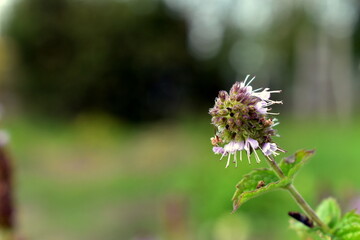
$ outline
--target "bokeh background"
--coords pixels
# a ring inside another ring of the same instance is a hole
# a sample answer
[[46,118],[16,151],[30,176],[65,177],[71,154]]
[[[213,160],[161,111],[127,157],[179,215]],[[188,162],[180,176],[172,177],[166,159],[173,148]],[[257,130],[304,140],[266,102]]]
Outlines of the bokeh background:
[[296,185],[311,205],[315,206],[325,197],[332,195],[337,197],[344,211],[360,206],[360,120],[359,116],[360,4],[355,0],[236,0],[1,0],[0,5],[0,100],[2,104],[2,126],[10,133],[11,141],[6,148],[12,157],[15,170],[15,187],[17,234],[25,239],[68,240],[123,240],[197,239],[224,240],[296,239],[295,234],[289,229],[287,212],[299,210],[286,192],[279,191],[262,196],[243,205],[236,214],[231,214],[232,207],[231,198],[237,182],[252,168],[266,166],[265,162],[224,169],[225,164],[212,154],[210,140],[214,131],[207,113],[220,89],[228,90],[235,80],[242,80],[247,74],[256,75],[255,88],[264,86],[284,90],[281,94],[274,96],[277,100],[284,99],[284,105],[274,107],[274,111],[281,112],[278,143],[289,152],[285,156],[300,148],[317,149],[317,154],[298,176]]

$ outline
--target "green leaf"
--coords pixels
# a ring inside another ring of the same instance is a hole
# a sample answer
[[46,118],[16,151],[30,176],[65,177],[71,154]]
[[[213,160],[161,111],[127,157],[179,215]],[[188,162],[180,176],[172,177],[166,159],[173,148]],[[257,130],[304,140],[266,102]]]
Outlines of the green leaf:
[[327,198],[320,203],[316,211],[317,214],[322,221],[331,228],[334,228],[336,224],[340,221],[341,215],[341,210],[337,202],[334,198]]
[[233,203],[233,211],[235,211],[239,208],[241,204],[252,198],[256,197],[266,192],[284,187],[290,183],[290,180],[287,178],[280,180],[276,174],[272,170],[265,168],[261,169],[256,169],[252,171],[248,174],[244,176],[236,186],[237,190],[236,190],[232,199]]
[[336,227],[334,234],[335,237],[334,240],[360,240],[360,215],[355,212],[356,211],[351,211],[344,215],[340,222]]
[[232,199],[233,203],[233,208],[235,212],[238,209],[240,205],[250,199],[260,195],[266,192],[284,187],[291,183],[294,176],[299,170],[314,153],[313,149],[309,151],[304,150],[300,150],[293,155],[289,157],[282,160],[279,165],[283,172],[286,177],[284,179],[280,180],[276,174],[271,170],[266,168],[264,169],[256,169],[243,177],[243,178],[236,186],[237,189]]
[[281,161],[279,165],[282,170],[286,176],[292,179],[293,179],[295,175],[300,169],[309,159],[315,152],[314,150],[307,151],[305,150],[299,150],[293,155],[282,160]]

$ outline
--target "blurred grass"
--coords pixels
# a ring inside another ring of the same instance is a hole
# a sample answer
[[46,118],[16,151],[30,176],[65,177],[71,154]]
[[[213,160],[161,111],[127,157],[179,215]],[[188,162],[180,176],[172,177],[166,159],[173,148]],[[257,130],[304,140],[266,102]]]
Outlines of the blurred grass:
[[[68,239],[165,239],[296,239],[294,233],[288,229],[287,211],[298,209],[286,192],[279,191],[271,193],[249,202],[240,208],[236,214],[231,215],[232,206],[231,199],[235,185],[251,168],[267,166],[264,160],[260,165],[240,163],[238,168],[231,167],[225,170],[225,162],[218,161],[219,157],[212,154],[209,139],[213,135],[213,130],[207,118],[184,119],[138,126],[117,122],[108,117],[82,115],[74,123],[67,123],[27,117],[6,119],[4,126],[9,130],[12,139],[9,148],[14,159],[16,168],[16,197],[18,205],[19,232],[28,239],[45,239],[49,240]],[[360,129],[359,120],[342,126],[332,123],[298,121],[283,117],[278,128],[282,137],[277,139],[280,145],[289,151],[284,157],[301,148],[317,148],[316,155],[297,177],[296,185],[312,205],[317,204],[321,198],[332,195],[338,198],[345,209],[350,198],[360,193],[359,159],[360,153],[359,143]]]

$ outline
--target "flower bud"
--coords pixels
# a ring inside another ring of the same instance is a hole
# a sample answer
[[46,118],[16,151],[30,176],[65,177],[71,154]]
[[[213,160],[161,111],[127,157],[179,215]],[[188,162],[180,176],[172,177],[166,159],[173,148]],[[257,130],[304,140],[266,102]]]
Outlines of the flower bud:
[[224,116],[228,115],[229,111],[226,109],[221,109],[218,111],[218,115],[220,116]]
[[212,116],[216,116],[218,113],[218,109],[216,108],[212,108],[209,110],[209,114]]
[[227,92],[222,90],[221,92],[220,90],[218,97],[221,101],[221,102],[225,102],[228,98],[229,96]]

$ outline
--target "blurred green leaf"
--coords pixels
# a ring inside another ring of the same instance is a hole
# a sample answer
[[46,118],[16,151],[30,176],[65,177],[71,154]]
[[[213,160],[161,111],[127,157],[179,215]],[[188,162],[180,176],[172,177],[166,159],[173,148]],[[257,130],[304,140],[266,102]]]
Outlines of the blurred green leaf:
[[337,202],[334,198],[327,198],[320,203],[316,211],[317,214],[321,220],[331,228],[334,228],[335,226],[339,221],[341,217],[341,210]]
[[250,237],[251,226],[249,220],[246,215],[242,214],[231,215],[229,214],[224,214],[224,215],[218,218],[210,231],[214,232],[213,233],[214,238],[212,239],[221,240],[233,240],[235,235],[236,236],[236,240],[248,240]]
[[315,152],[314,150],[308,150],[310,151],[304,150],[299,150],[293,155],[289,157],[282,159],[279,165],[282,170],[286,176],[290,178],[294,178],[295,175],[300,169],[309,159]]
[[236,190],[232,199],[233,203],[233,211],[235,211],[239,208],[241,204],[252,198],[256,197],[264,193],[281,188],[285,186],[290,183],[290,180],[287,178],[280,180],[276,174],[272,170],[265,168],[261,169],[256,169],[251,172],[243,177],[236,186],[237,190]]
[[296,231],[296,232],[300,238],[300,239],[309,240],[319,240],[330,239],[330,237],[324,236],[321,231],[318,227],[310,228],[306,226],[302,223],[294,219],[290,219],[290,228]]
[[351,211],[344,215],[337,227],[336,231],[334,233],[335,237],[334,240],[360,240],[360,215],[355,212],[356,211]]

